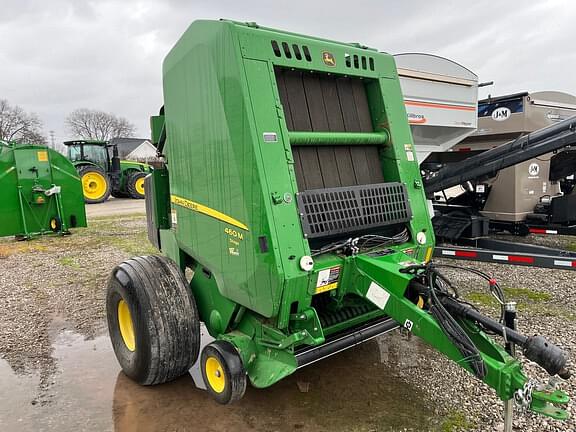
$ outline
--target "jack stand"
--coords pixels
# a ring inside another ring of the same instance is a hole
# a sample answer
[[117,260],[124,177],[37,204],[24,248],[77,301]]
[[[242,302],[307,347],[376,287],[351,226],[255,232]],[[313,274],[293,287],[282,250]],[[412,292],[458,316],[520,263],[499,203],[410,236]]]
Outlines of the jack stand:
[[[513,425],[514,403],[514,398],[504,401],[504,432],[512,432]],[[504,323],[506,327],[516,331],[516,302],[507,302],[505,306]],[[506,344],[506,351],[513,356],[515,355],[515,344],[506,340],[506,333],[504,333],[504,337]]]
[[511,399],[504,401],[504,432],[512,432],[513,430],[513,425],[514,403],[514,399]]

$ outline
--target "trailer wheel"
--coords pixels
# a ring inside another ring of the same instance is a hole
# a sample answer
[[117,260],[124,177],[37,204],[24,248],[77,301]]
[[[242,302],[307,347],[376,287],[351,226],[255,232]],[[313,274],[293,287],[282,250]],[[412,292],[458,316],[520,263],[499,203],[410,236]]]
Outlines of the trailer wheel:
[[106,307],[109,332],[115,354],[125,374],[142,385],[153,385],[168,382],[186,373],[197,360],[200,347],[200,326],[196,305],[183,273],[173,261],[163,256],[144,256],[130,259],[122,263],[114,269],[108,283]]
[[110,182],[106,173],[101,168],[90,165],[86,165],[78,168],[78,173],[81,179],[84,198],[86,203],[91,204],[104,202],[109,198],[111,190]]
[[61,230],[62,226],[62,222],[60,218],[61,217],[55,216],[50,219],[49,224],[50,230],[54,232],[58,232]]
[[126,184],[126,188],[127,192],[131,198],[138,199],[144,199],[145,195],[144,188],[144,180],[147,174],[143,172],[134,172],[129,174]]
[[201,369],[204,381],[207,387],[208,391],[217,402],[221,404],[228,404],[241,399],[245,392],[247,383],[247,376],[240,357],[237,351],[233,345],[226,341],[218,340],[208,345],[203,349],[201,357]]

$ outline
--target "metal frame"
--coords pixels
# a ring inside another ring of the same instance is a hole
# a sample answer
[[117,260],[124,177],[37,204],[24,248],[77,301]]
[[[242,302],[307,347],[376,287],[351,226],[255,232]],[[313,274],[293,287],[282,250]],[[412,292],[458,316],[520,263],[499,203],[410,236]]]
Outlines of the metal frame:
[[576,270],[576,253],[562,250],[490,239],[480,239],[475,241],[476,246],[437,246],[434,252],[434,256],[440,258],[448,258],[460,260],[476,261],[524,266],[569,270]]
[[544,235],[563,235],[576,236],[576,225],[568,225],[570,226],[553,224],[540,225],[526,224],[531,234]]

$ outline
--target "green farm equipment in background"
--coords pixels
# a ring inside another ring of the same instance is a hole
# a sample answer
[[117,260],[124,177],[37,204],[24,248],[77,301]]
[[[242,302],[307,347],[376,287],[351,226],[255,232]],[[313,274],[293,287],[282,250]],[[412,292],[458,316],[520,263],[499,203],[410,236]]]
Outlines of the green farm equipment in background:
[[[482,315],[462,300],[436,264],[430,262],[435,240],[393,56],[356,44],[346,44],[230,21],[194,21],[165,59],[163,66],[164,106],[152,120],[152,137],[168,163],[145,179],[149,239],[166,255],[137,257],[116,266],[110,278],[107,299],[108,325],[115,353],[126,375],[144,385],[163,383],[186,373],[197,360],[209,393],[221,404],[242,398],[248,379],[255,388],[268,387],[302,367],[401,326],[407,329],[494,389],[502,400],[516,399],[521,407],[559,419],[566,418],[566,393],[534,386],[524,373],[519,360],[487,334],[501,334],[552,375],[568,378],[566,353],[540,336],[526,337],[499,321]],[[200,322],[215,340],[201,349]],[[485,285],[504,304],[502,291],[493,279]]]
[[12,235],[22,238],[27,238],[48,233],[68,234],[70,228],[86,227],[85,203],[83,199],[81,181],[73,165],[63,156],[57,152],[44,146],[32,145],[10,144],[0,141],[0,237]]
[[144,163],[123,160],[119,159],[117,146],[104,141],[86,140],[76,140],[64,142],[67,147],[67,155],[77,169],[82,181],[83,190],[86,203],[92,204],[106,201],[110,195],[118,198],[125,197],[140,199],[144,199],[144,178],[152,171],[152,167]]

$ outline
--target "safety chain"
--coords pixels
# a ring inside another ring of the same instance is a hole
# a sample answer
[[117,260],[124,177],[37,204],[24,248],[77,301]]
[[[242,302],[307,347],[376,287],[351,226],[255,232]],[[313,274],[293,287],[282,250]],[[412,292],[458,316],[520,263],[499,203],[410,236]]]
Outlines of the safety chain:
[[532,393],[536,386],[536,382],[530,379],[524,385],[522,389],[518,389],[514,394],[514,399],[516,407],[518,408],[520,412],[524,412],[528,410],[532,402]]

